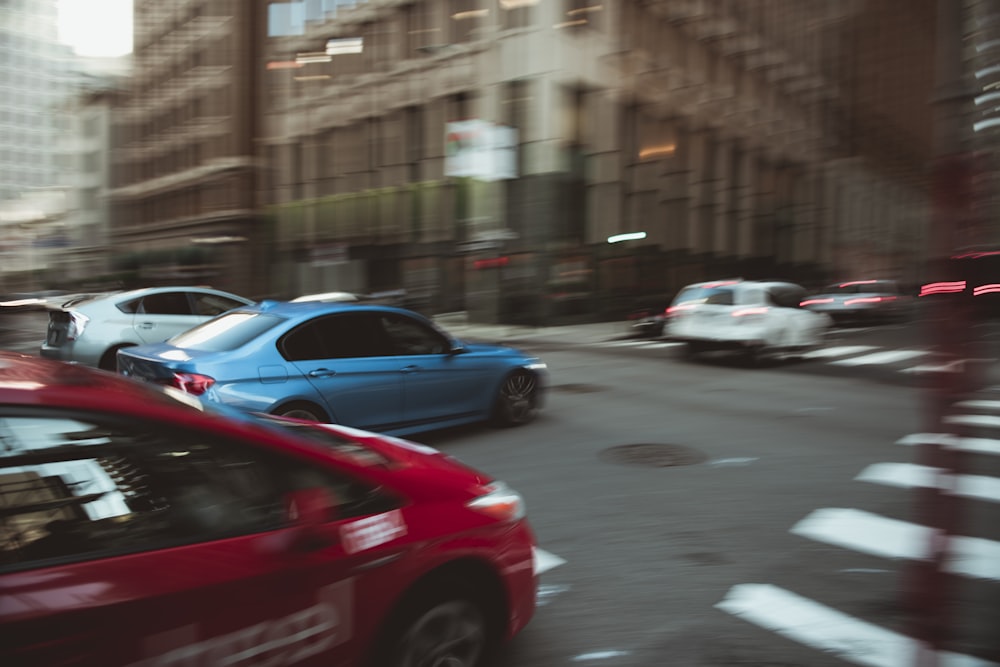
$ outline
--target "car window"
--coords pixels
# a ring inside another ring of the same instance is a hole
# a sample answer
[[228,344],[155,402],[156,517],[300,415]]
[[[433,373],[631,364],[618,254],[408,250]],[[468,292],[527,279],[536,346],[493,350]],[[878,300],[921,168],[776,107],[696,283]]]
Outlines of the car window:
[[176,315],[191,315],[192,313],[188,297],[186,292],[163,292],[165,293],[150,294],[143,297],[137,311],[138,313],[143,314]]
[[327,487],[338,502],[337,518],[345,518],[398,505],[391,497],[369,484],[344,474],[276,453],[189,430],[100,422],[86,417],[46,416],[0,416],[0,550],[0,571],[90,559],[273,530],[286,525],[285,495],[294,489]]
[[799,308],[801,303],[806,298],[806,293],[804,289],[789,285],[782,285],[769,288],[770,301],[777,306],[787,308]]
[[694,304],[701,303],[719,305],[734,305],[734,290],[729,287],[688,287],[678,294],[673,303],[674,306],[685,304]]
[[284,318],[268,314],[236,311],[216,317],[169,339],[169,343],[180,348],[215,352],[233,350],[242,346],[285,321]]
[[404,315],[392,313],[386,313],[379,318],[395,354],[402,355],[412,355],[443,354],[449,351],[450,347],[449,341],[437,331],[418,321]]
[[286,359],[293,361],[333,358],[358,358],[394,355],[394,350],[390,344],[375,312],[364,311],[320,316],[298,327],[284,337],[279,343],[279,349]]
[[215,316],[236,308],[247,305],[243,303],[222,295],[207,293],[192,292],[190,295],[193,308],[195,314],[203,316]]

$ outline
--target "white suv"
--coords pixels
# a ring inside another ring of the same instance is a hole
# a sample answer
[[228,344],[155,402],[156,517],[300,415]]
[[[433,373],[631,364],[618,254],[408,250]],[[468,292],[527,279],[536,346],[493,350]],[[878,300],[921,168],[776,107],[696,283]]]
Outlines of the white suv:
[[800,305],[807,295],[805,288],[792,283],[775,281],[754,281],[737,279],[697,283],[687,286],[679,292],[668,309],[664,333],[667,338],[685,343],[690,354],[716,350],[740,351],[756,362],[770,353],[803,351],[821,346],[832,321],[827,315],[809,311]]

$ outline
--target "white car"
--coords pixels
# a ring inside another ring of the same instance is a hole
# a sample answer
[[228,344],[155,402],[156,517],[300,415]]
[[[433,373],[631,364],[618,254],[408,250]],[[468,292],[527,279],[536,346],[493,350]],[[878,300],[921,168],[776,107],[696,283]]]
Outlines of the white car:
[[808,294],[803,287],[789,282],[741,280],[737,279],[696,283],[682,289],[667,310],[667,319],[664,332],[668,339],[685,343],[687,352],[693,355],[703,352],[719,350],[739,351],[756,362],[773,353],[796,353],[820,347],[832,322],[827,315],[810,311],[800,305]]
[[49,321],[45,341],[39,350],[42,357],[78,363],[107,370],[116,370],[116,353],[121,348],[163,341],[231,309],[251,304],[252,300],[230,293],[203,287],[170,286],[146,288],[121,292],[70,296],[58,306],[49,307]]

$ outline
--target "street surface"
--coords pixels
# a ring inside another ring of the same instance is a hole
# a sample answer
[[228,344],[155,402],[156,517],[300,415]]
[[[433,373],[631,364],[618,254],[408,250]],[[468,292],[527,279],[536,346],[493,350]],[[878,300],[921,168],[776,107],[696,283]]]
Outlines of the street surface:
[[[920,587],[912,566],[929,546],[931,535],[918,525],[917,486],[934,482],[931,472],[917,466],[926,440],[921,376],[904,370],[924,361],[898,354],[891,363],[831,364],[831,360],[862,357],[877,351],[921,349],[921,333],[905,326],[836,331],[826,348],[865,348],[753,368],[732,359],[682,360],[676,347],[660,341],[613,341],[589,346],[540,342],[529,345],[549,364],[552,387],[538,421],[516,429],[471,427],[413,437],[505,480],[524,494],[542,553],[542,585],[536,618],[497,662],[501,667],[605,666],[626,667],[763,665],[787,667],[859,664],[898,667],[915,664],[908,639],[921,617],[907,592]],[[961,535],[977,539],[955,541],[951,548],[964,557],[951,565],[949,651],[1000,664],[1000,440],[1000,392],[986,392],[973,404],[955,406],[955,428],[966,438],[951,444],[963,449]],[[0,325],[0,347],[35,353],[44,331],[28,317]],[[624,445],[664,446],[627,451],[638,463],[620,462],[608,449]]]

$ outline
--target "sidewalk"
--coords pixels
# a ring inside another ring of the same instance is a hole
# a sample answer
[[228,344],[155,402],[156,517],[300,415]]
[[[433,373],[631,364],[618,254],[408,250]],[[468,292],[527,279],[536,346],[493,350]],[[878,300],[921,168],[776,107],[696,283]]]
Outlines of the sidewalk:
[[551,327],[537,327],[520,325],[468,323],[466,313],[445,313],[437,315],[432,318],[439,326],[456,337],[473,341],[515,343],[529,343],[535,341],[575,344],[590,344],[622,339],[627,336],[627,324],[623,321],[615,321]]

